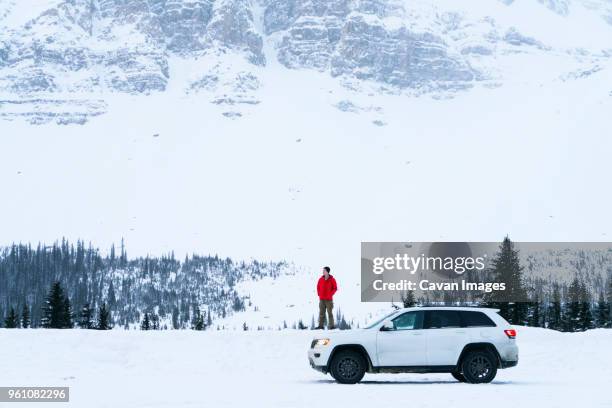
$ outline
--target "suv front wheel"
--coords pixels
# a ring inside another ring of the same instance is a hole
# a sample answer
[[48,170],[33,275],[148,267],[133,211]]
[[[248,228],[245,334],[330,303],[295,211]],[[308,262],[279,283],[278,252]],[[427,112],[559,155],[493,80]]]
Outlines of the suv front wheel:
[[472,383],[489,383],[495,378],[497,370],[497,362],[495,356],[491,355],[491,353],[484,351],[474,351],[468,353],[462,361],[461,367],[461,371],[467,382]]
[[337,382],[345,384],[354,384],[360,381],[363,377],[366,371],[366,361],[361,353],[351,350],[344,350],[335,354],[330,365],[330,372],[332,376]]

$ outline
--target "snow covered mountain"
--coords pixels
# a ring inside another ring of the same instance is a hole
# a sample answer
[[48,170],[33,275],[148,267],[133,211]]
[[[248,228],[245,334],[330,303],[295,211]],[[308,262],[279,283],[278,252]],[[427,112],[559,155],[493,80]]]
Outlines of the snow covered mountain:
[[[497,86],[516,75],[512,68],[523,64],[563,66],[562,72],[546,69],[546,80],[581,78],[610,67],[612,27],[612,7],[608,1],[582,0],[483,0],[464,2],[445,1],[365,0],[38,0],[31,2],[3,0],[0,6],[0,114],[4,120],[22,116],[32,123],[84,123],[89,117],[101,115],[107,110],[108,93],[147,94],[175,89],[180,93],[205,92],[211,103],[226,106],[225,117],[236,118],[243,114],[241,106],[260,104],[256,91],[263,85],[259,78],[261,71],[278,63],[289,69],[307,69],[328,73],[349,88],[370,92],[449,92],[480,86]],[[536,75],[529,75],[530,80],[538,82]]]

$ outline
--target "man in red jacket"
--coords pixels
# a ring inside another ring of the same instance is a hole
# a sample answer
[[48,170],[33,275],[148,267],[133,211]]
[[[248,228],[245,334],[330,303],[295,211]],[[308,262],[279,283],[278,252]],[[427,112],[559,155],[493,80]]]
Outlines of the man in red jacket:
[[328,322],[328,329],[334,329],[333,306],[333,296],[337,290],[337,284],[334,278],[330,273],[330,268],[326,265],[323,269],[323,274],[318,281],[317,286],[317,293],[320,299],[319,306],[319,316],[318,329],[324,329],[325,315],[327,310]]

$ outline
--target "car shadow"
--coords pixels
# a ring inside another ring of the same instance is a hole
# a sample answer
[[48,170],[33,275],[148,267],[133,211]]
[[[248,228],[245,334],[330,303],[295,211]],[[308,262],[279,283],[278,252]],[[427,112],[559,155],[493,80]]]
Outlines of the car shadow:
[[[453,384],[471,386],[469,385],[477,386],[483,384],[469,384],[463,383],[453,380],[425,380],[421,381],[415,380],[363,380],[359,382],[359,384],[376,385],[420,385],[443,384]],[[304,381],[304,383],[319,384],[337,384],[336,380],[329,379],[324,380]],[[492,385],[514,385],[521,384],[520,382],[510,381],[494,381],[489,384]]]

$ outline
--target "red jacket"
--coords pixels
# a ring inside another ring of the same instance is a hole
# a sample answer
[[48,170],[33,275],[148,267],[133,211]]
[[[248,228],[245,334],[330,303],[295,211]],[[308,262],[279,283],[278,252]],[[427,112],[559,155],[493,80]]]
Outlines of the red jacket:
[[330,274],[327,280],[322,275],[319,279],[317,285],[317,291],[318,295],[321,300],[333,300],[333,296],[336,292],[338,290],[336,281],[332,275]]

